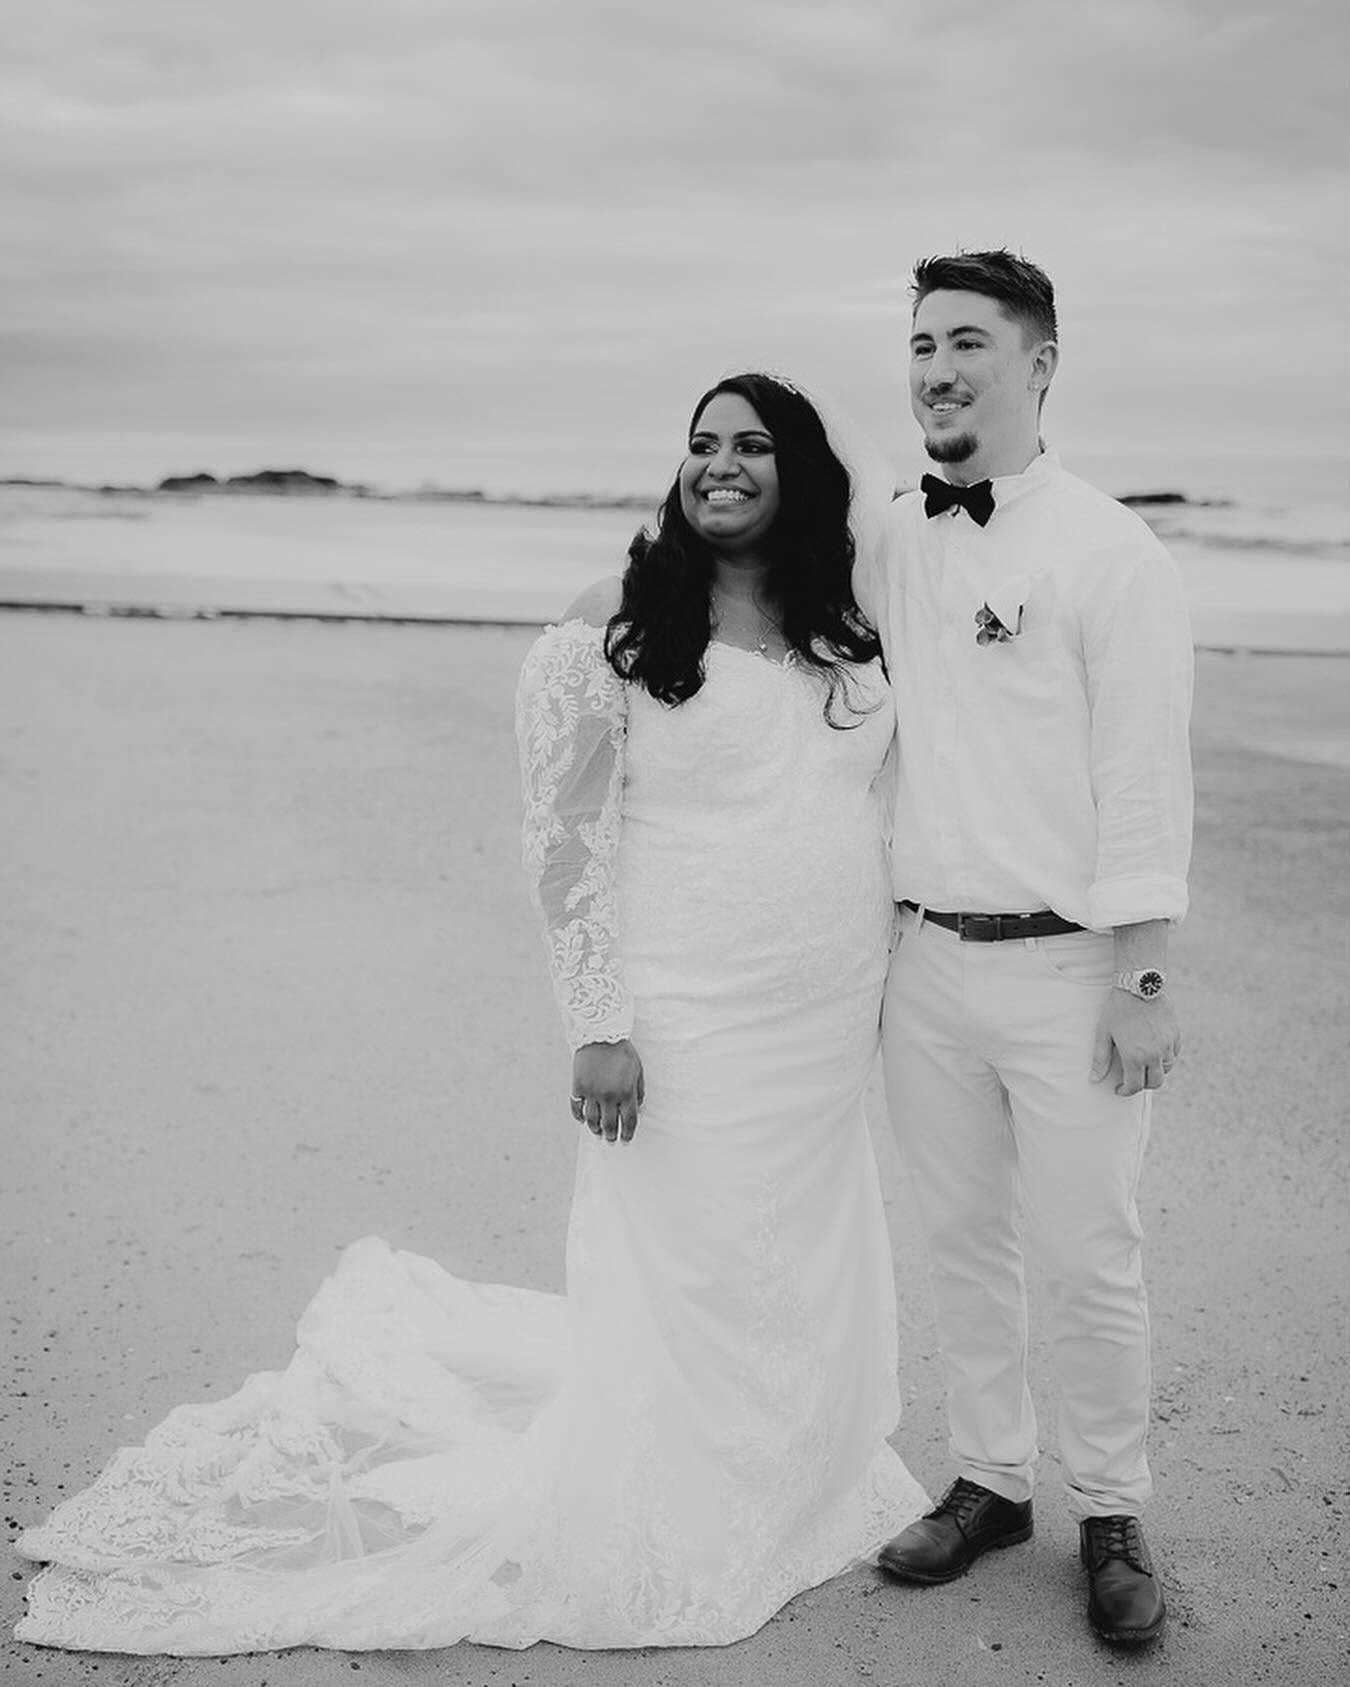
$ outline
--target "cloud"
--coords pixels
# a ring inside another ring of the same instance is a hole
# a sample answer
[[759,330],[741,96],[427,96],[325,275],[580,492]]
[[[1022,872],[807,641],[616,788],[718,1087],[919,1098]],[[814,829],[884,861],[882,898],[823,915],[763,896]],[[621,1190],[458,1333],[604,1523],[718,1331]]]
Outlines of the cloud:
[[1299,387],[1309,428],[1333,435],[1346,426],[1342,383],[1326,380],[1325,335],[1341,328],[1344,249],[1336,78],[1347,30],[1337,6],[1306,0],[1280,10],[1209,0],[1032,0],[927,6],[886,0],[689,0],[679,8],[637,8],[626,0],[362,0],[242,0],[209,11],[164,0],[50,0],[31,11],[0,74],[9,360],[0,461],[36,469],[24,433],[147,456],[185,439],[203,451],[313,441],[344,457],[344,472],[435,455],[487,483],[541,484],[588,474],[587,443],[612,428],[626,472],[649,476],[666,461],[692,395],[723,369],[763,361],[837,390],[898,449],[906,437],[901,360],[908,265],[922,252],[1008,243],[1045,262],[1059,284],[1067,339],[1059,417],[1095,438],[1289,445],[1270,403],[1269,334],[1283,323],[1283,380]]

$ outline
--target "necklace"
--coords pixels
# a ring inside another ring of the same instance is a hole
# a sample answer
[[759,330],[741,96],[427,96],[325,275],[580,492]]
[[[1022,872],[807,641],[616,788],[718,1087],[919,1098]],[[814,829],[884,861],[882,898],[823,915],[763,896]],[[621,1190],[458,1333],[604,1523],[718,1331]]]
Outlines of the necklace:
[[[743,600],[730,597],[713,589],[714,631],[729,635],[726,642],[736,643],[742,640],[748,640],[741,646],[767,657],[770,651],[770,639],[782,639],[781,630],[773,617],[767,614],[753,597]],[[728,615],[727,610],[734,605],[738,608],[743,603],[754,612],[756,626],[748,626],[745,618],[738,614]]]

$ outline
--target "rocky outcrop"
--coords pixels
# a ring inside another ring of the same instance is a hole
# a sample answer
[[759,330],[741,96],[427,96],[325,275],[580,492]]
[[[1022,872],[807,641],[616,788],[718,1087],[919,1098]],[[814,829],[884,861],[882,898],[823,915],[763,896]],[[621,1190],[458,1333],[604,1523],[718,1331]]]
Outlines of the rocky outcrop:
[[224,489],[287,493],[298,492],[332,492],[340,489],[340,483],[335,478],[312,474],[302,469],[279,470],[265,469],[250,475],[231,476],[224,484]]
[[160,481],[156,490],[162,492],[255,492],[289,494],[298,493],[330,493],[342,490],[364,490],[359,488],[346,488],[335,478],[311,473],[302,469],[275,470],[265,469],[253,474],[231,476],[221,481],[211,474],[203,472],[185,476],[170,476]]
[[163,492],[196,492],[219,489],[219,483],[214,475],[203,472],[185,476],[169,476],[159,482],[157,490]]

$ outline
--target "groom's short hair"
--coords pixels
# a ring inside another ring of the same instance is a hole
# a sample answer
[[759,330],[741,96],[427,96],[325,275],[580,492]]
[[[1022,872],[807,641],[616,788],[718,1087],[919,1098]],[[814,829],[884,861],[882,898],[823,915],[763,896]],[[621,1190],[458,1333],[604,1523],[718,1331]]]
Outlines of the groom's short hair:
[[939,290],[970,291],[994,299],[1009,318],[1020,323],[1027,341],[1059,340],[1053,286],[1045,272],[1033,263],[1004,249],[925,258],[915,264],[912,289],[915,309],[928,294]]

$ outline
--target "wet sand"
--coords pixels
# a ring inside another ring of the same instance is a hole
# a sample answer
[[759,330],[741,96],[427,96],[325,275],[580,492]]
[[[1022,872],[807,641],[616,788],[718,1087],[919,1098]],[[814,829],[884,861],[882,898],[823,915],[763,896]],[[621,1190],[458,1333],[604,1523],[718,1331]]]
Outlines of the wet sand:
[[[588,549],[552,571],[547,582],[513,583],[509,575],[472,584],[369,578],[293,577],[280,573],[251,576],[188,573],[180,568],[156,572],[105,563],[81,568],[0,566],[0,609],[78,610],[90,615],[143,616],[168,619],[267,616],[283,618],[536,626],[560,613],[596,575],[595,555]],[[1174,545],[1188,599],[1196,647],[1211,652],[1350,655],[1350,575],[1343,563],[1285,557],[1274,551],[1226,554],[1218,561],[1199,546]],[[617,546],[605,554],[622,555]]]
[[[20,613],[0,616],[7,847],[0,856],[6,1174],[0,1192],[1,1297],[11,1381],[4,1408],[6,1532],[33,1523],[178,1402],[217,1395],[290,1357],[294,1319],[345,1242],[375,1232],[470,1276],[559,1288],[572,1151],[565,1059],[519,864],[511,691],[529,630],[350,623],[122,620]],[[1337,657],[1201,657],[1196,726],[1198,817],[1193,913],[1172,942],[1187,1054],[1158,1106],[1145,1189],[1157,1380],[1151,1539],[1170,1591],[1172,1626],[1149,1657],[1119,1658],[1091,1638],[1053,1454],[1044,1457],[1037,1537],[942,1590],[905,1591],[864,1570],[800,1598],[753,1639],[727,1650],[602,1654],[457,1648],[447,1653],[319,1653],[186,1661],[58,1654],[0,1639],[0,1682],[290,1686],[454,1680],[470,1687],[825,1687],[992,1682],[1080,1687],[1329,1682],[1344,1668],[1347,1578],[1345,1189],[1350,662]],[[906,1416],[896,1443],[930,1489],[947,1480],[935,1340],[904,1184],[877,1108],[878,1140],[896,1238]],[[5,1637],[19,1613],[27,1566],[12,1558],[0,1612]],[[1043,1350],[1035,1364],[1047,1443],[1054,1437]]]

